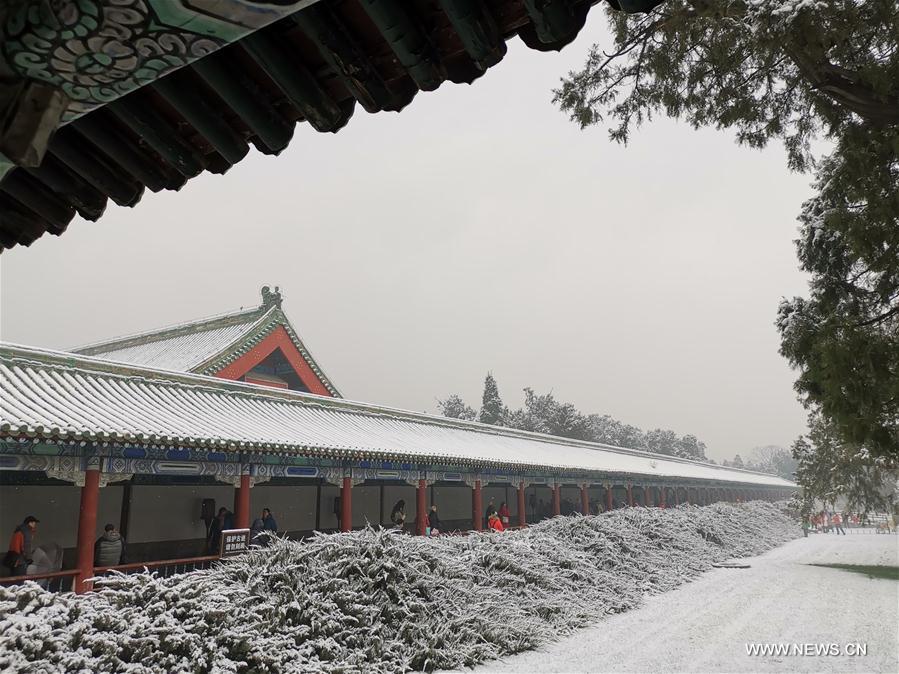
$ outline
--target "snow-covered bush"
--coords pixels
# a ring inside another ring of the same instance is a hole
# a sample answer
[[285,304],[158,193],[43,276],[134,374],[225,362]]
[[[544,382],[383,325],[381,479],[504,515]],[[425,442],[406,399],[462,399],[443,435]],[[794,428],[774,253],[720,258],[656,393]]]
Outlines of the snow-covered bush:
[[629,508],[597,516],[558,517],[521,531],[426,539],[373,528],[346,534],[319,535],[306,542],[280,540],[209,569],[166,578],[147,574],[109,577],[98,582],[98,590],[87,595],[50,594],[32,583],[0,589],[0,670],[52,672],[172,672],[403,671],[466,666],[506,654],[533,648],[603,616],[636,607],[645,595],[672,589],[726,558],[758,554],[796,536],[799,527],[770,504],[755,502],[741,505],[683,506],[673,509]]

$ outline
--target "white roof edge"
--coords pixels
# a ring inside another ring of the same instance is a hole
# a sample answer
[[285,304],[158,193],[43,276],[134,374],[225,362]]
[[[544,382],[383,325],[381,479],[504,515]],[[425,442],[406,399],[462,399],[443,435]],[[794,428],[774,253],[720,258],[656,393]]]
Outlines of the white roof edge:
[[143,337],[152,338],[158,334],[223,319],[228,318],[237,318],[241,316],[254,314],[260,310],[261,306],[256,306],[249,309],[244,309],[222,313],[192,320],[164,326],[150,330],[142,331],[77,346],[64,352],[80,354],[81,351],[107,346],[113,346],[119,343]]
[[[102,358],[0,341],[0,351],[10,351],[12,356],[26,360],[30,357],[41,356],[61,361],[59,365],[77,367],[79,362],[88,369],[113,376],[127,374],[157,376],[161,375],[171,382],[200,385],[263,397],[303,401],[313,404],[366,414],[387,414],[428,424],[453,427],[471,431],[509,437],[518,437],[558,445],[603,450],[625,455],[685,464],[768,478],[776,478],[784,481],[785,485],[795,485],[790,481],[775,475],[686,459],[679,457],[556,436],[462,420],[386,406],[302,392],[279,389],[223,379],[217,377],[155,368],[108,360]],[[118,372],[103,372],[103,366],[114,366]]]

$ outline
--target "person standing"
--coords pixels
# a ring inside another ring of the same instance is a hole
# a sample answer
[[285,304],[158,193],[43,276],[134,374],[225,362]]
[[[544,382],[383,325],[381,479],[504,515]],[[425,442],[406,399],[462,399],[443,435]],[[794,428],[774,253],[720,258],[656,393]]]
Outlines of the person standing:
[[485,512],[484,522],[485,526],[488,525],[490,516],[497,513],[497,509],[495,503],[494,497],[491,497],[488,502]]
[[497,513],[499,516],[502,523],[505,528],[508,528],[510,521],[511,516],[510,511],[506,502],[502,502]]
[[36,517],[29,515],[16,527],[10,540],[7,554],[4,560],[4,564],[10,571],[12,576],[21,576],[26,575],[28,565],[32,563],[32,557],[34,549],[34,539],[39,521]]
[[222,531],[231,529],[233,525],[233,516],[225,507],[221,507],[218,512],[217,516],[213,520],[210,526],[209,534],[207,538],[209,554],[218,554],[219,552]]
[[390,520],[396,529],[403,531],[405,527],[405,521],[406,517],[405,510],[405,502],[401,498],[394,506],[391,512]]
[[273,533],[271,534],[276,534],[278,529],[276,521],[271,512],[269,508],[263,508],[262,512],[262,516],[263,526],[264,530]]
[[428,516],[428,536],[434,536],[439,534],[441,526],[437,510],[436,504],[432,504]]
[[498,514],[495,512],[488,517],[487,525],[489,530],[497,532],[501,532],[505,530]]
[[96,541],[94,551],[94,565],[97,567],[107,567],[116,566],[122,563],[125,545],[125,540],[113,524],[109,523],[104,526],[104,534]]

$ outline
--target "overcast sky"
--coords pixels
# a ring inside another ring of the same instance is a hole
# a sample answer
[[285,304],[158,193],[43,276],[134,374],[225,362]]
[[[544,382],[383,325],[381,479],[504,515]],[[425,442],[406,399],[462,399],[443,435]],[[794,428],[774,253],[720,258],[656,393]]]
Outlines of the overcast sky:
[[805,415],[792,390],[793,374],[779,354],[774,321],[779,298],[807,290],[794,255],[795,217],[809,192],[809,178],[788,173],[780,146],[760,152],[736,146],[730,134],[659,120],[638,131],[627,148],[610,143],[603,128],[582,132],[551,104],[551,91],[562,74],[580,65],[593,41],[608,44],[601,12],[595,12],[579,39],[560,54],[537,54],[513,39],[505,60],[472,86],[445,84],[436,92],[422,94],[402,113],[367,114],[360,108],[338,135],[320,134],[303,125],[280,158],[252,153],[225,176],[202,175],[178,192],[147,193],[135,210],[111,206],[98,224],[77,219],[61,238],[48,236],[2,255],[2,340],[60,349],[257,304],[262,284],[281,285],[285,298],[284,308],[317,360],[347,398],[434,412],[436,398],[455,392],[477,407],[486,372],[492,369],[507,405],[520,406],[524,386],[646,429],[660,427],[699,436],[716,460],[766,444],[789,445],[805,427]]

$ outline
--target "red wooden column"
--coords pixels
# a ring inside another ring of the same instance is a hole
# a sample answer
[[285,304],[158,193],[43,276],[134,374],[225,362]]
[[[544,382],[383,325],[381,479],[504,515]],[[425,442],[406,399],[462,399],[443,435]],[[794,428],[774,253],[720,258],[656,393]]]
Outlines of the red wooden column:
[[663,487],[658,487],[659,500],[658,507],[662,508],[662,509],[666,508],[666,487],[662,486]]
[[653,488],[645,486],[642,488],[643,492],[643,503],[644,507],[650,507],[651,505],[650,501],[650,497],[652,489]]
[[613,508],[614,503],[613,502],[613,495],[612,486],[611,484],[605,487],[606,491],[606,510],[610,512]]
[[561,514],[560,497],[560,493],[561,487],[557,482],[553,487],[552,505],[553,509],[553,516],[558,516]]
[[518,522],[520,527],[526,527],[526,514],[525,491],[525,486],[523,481],[519,483],[517,491],[518,509]]
[[416,494],[417,500],[416,504],[417,526],[417,534],[421,536],[425,536],[428,519],[426,496],[427,485],[425,479],[419,479]]
[[680,506],[679,488],[675,485],[674,490],[675,506]]
[[348,532],[352,530],[352,478],[344,475],[341,490],[341,506],[340,529],[343,532]]
[[250,527],[250,474],[241,474],[240,479],[240,486],[235,489],[234,502],[235,528],[240,529],[245,529]]
[[581,511],[583,515],[589,515],[590,513],[589,498],[588,487],[585,483],[580,486],[581,504]]
[[100,471],[98,467],[85,471],[85,483],[81,490],[81,495],[77,539],[77,566],[79,573],[76,578],[75,589],[76,593],[82,593],[91,590],[93,584],[87,580],[93,576],[94,560],[94,545],[96,533],[97,511],[98,507]]
[[481,531],[483,527],[483,513],[481,487],[481,481],[476,479],[472,494],[472,513],[473,529],[477,531]]
[[632,486],[629,482],[626,486],[627,498],[627,502],[629,507],[634,507],[633,492]]

